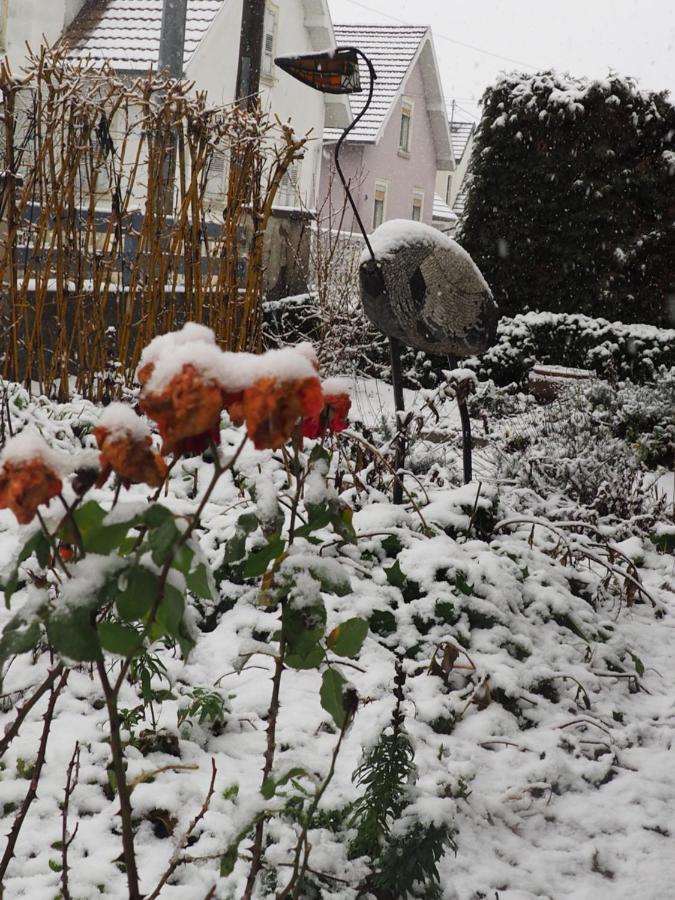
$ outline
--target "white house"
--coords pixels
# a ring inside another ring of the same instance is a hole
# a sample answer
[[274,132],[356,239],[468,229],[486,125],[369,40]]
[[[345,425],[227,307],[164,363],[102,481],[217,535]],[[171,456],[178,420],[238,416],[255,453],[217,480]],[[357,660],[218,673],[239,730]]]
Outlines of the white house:
[[[18,71],[25,52],[25,42],[37,48],[44,38],[53,44],[61,35],[68,42],[70,57],[107,61],[121,74],[137,75],[157,67],[163,0],[0,0],[2,45],[14,69]],[[273,65],[275,56],[323,51],[336,46],[327,0],[267,0],[262,60],[261,95],[263,105],[284,121],[289,121],[298,135],[312,134],[305,157],[284,185],[279,197],[279,205],[314,207],[321,163],[321,142],[324,126],[342,127],[350,121],[349,105],[345,98],[321,94],[305,87]],[[196,90],[208,92],[209,101],[215,106],[234,102],[238,59],[242,5],[246,0],[188,0],[184,65],[186,79],[194,82]]]
[[436,183],[436,207],[439,215],[434,214],[434,224],[452,235],[463,214],[468,184],[469,168],[476,126],[473,122],[453,120],[449,122],[450,134],[455,165],[454,170],[438,171]]
[[[314,206],[321,161],[321,137],[326,124],[346,124],[349,120],[349,106],[343,98],[328,97],[308,89],[274,66],[274,56],[322,51],[334,47],[333,30],[326,0],[286,0],[276,4],[270,0],[266,6],[264,45],[261,64],[261,102],[283,121],[289,121],[298,135],[312,134],[304,159],[283,187],[278,201],[283,206]],[[89,0],[66,32],[71,56],[107,60],[121,73],[137,74],[157,65],[163,0],[144,0],[140,4],[132,0]],[[242,5],[247,0],[188,0],[188,9],[184,66],[186,79],[194,82],[196,90],[207,91],[209,101],[215,105],[226,105],[235,99]]]

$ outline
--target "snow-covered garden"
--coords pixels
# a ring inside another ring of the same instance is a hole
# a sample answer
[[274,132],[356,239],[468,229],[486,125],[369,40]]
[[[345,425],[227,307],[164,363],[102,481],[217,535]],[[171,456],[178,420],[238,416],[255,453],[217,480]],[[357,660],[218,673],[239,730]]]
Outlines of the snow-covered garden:
[[526,900],[667,898],[675,880],[672,828],[675,655],[672,374],[662,368],[649,386],[593,381],[542,407],[530,396],[483,381],[470,401],[475,437],[473,483],[461,485],[461,445],[456,405],[446,385],[405,395],[410,416],[403,505],[392,505],[393,413],[389,385],[373,379],[318,380],[309,346],[252,356],[219,352],[206,329],[192,326],[150,344],[140,362],[140,392],[104,409],[79,398],[60,405],[6,382],[1,420],[6,446],[0,461],[0,560],[7,603],[1,614],[2,722],[0,787],[4,896],[38,899],[134,896],[177,898],[442,898],[446,900]]

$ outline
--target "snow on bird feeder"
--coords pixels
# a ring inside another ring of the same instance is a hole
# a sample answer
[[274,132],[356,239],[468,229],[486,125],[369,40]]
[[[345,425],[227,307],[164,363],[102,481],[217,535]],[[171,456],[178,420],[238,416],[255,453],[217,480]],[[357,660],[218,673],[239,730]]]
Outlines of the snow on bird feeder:
[[456,242],[432,227],[416,221],[392,220],[383,224],[369,236],[373,254],[364,250],[360,263],[361,297],[365,313],[374,325],[387,336],[415,349],[457,357],[466,357],[483,353],[494,341],[498,317],[496,304],[487,283],[469,254]]

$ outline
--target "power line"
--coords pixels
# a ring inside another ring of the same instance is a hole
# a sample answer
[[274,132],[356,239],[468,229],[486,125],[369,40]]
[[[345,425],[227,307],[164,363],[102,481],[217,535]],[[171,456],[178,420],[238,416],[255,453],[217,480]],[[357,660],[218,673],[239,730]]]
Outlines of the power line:
[[[536,71],[542,67],[513,58],[489,51],[475,45],[460,41],[438,32],[434,31],[434,37],[441,40],[472,50],[478,53],[515,64]],[[403,25],[411,26],[412,23],[387,13],[381,11],[357,0],[346,0],[346,2],[363,9],[389,19]]]

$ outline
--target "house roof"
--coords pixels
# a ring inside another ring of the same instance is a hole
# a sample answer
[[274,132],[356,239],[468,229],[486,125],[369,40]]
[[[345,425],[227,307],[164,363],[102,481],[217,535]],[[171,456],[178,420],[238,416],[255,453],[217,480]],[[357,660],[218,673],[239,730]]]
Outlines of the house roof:
[[[163,0],[88,0],[66,32],[65,39],[69,46],[69,57],[108,61],[118,70],[126,72],[144,72],[157,65],[159,50]],[[224,0],[188,0],[184,60],[187,63],[223,5]]]
[[455,162],[459,163],[463,157],[472,135],[475,129],[475,123],[471,122],[457,121],[451,121],[449,124],[451,141]]
[[453,211],[459,219],[463,218],[469,189],[471,181],[471,174],[468,169],[464,174],[459,190],[453,205]]
[[450,222],[458,220],[458,215],[448,206],[439,194],[435,194],[434,197],[432,219],[435,221],[446,221]]
[[[390,110],[402,89],[405,78],[418,53],[421,43],[430,30],[425,26],[355,25],[334,25],[337,46],[355,46],[362,50],[371,61],[377,74],[371,107],[348,137],[350,141],[362,143],[375,143]],[[354,116],[363,108],[367,95],[369,76],[365,63],[360,59],[359,63],[363,93],[352,96],[351,103]],[[325,136],[328,140],[338,138],[341,132],[327,129]]]

